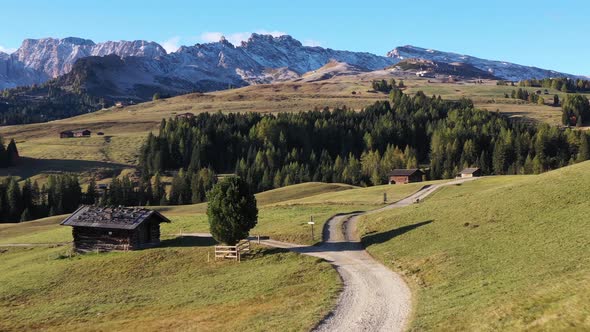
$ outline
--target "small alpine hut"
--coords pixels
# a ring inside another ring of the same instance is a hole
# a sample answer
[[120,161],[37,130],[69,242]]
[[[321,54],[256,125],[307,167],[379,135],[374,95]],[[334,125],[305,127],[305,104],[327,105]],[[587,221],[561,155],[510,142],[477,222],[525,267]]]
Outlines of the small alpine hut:
[[422,182],[424,173],[419,169],[413,168],[415,169],[395,169],[388,175],[389,179],[389,184],[405,184],[415,182]]
[[460,172],[459,177],[462,178],[467,178],[478,177],[482,176],[482,172],[480,168],[466,168]]
[[101,252],[134,250],[152,247],[160,244],[160,222],[171,222],[157,211],[141,208],[130,208],[126,207],[110,208],[91,206],[82,206],[70,216],[63,221],[60,225],[72,226],[74,249],[78,252]]
[[60,133],[60,138],[70,138],[74,137],[74,135],[73,131],[63,131],[61,132]]
[[91,131],[87,129],[81,129],[83,130],[78,130],[73,132],[74,137],[90,137],[91,135]]

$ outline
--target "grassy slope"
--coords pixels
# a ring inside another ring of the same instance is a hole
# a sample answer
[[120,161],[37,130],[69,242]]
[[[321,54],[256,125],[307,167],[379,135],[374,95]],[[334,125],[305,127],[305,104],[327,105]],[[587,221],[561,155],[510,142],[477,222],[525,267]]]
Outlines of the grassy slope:
[[[159,330],[163,329],[203,331],[225,329],[272,330],[307,330],[323,317],[332,306],[340,284],[336,272],[327,265],[311,258],[273,250],[259,250],[256,258],[239,264],[227,262],[207,263],[207,256],[211,251],[210,242],[194,237],[177,238],[175,234],[180,226],[186,231],[208,231],[203,204],[188,206],[166,207],[164,212],[174,223],[163,225],[163,247],[135,252],[77,256],[70,258],[60,258],[69,250],[69,246],[25,248],[0,248],[0,270],[8,272],[0,276],[0,330],[29,330],[33,329],[56,330],[85,330],[90,324],[97,330],[113,330],[134,329]],[[260,228],[273,230],[286,239],[301,237],[288,225],[299,218],[306,218],[310,211],[327,214],[336,213],[328,208],[325,212],[321,206],[312,206],[308,209],[276,209],[271,206],[282,201],[330,192],[351,191],[356,187],[339,184],[307,183],[258,194],[260,212]],[[46,243],[71,241],[71,228],[57,226],[63,215],[20,224],[0,225],[0,243]],[[308,235],[305,227],[300,234]]]
[[244,330],[265,331],[274,330],[307,331],[326,314],[333,304],[340,286],[337,274],[329,265],[313,258],[271,249],[258,249],[254,257],[241,262],[207,262],[207,256],[212,250],[200,241],[186,238],[182,240],[166,241],[164,247],[127,253],[93,254],[63,258],[64,248],[15,248],[1,251],[0,270],[4,271],[0,276],[0,330],[89,331],[116,331],[133,330],[152,331],[171,330],[194,331]]
[[[45,123],[4,127],[0,128],[0,135],[16,139],[22,155],[30,158],[103,161],[125,164],[132,164],[136,162],[138,149],[148,132],[156,130],[162,118],[173,117],[176,113],[189,112],[197,113],[204,112],[294,112],[311,110],[315,108],[346,106],[350,108],[359,109],[377,100],[386,98],[385,94],[371,94],[367,93],[352,95],[352,91],[365,91],[368,83],[351,81],[344,84],[332,82],[306,83],[296,83],[290,82],[271,85],[259,85],[236,89],[203,94],[192,94],[130,106],[121,109],[113,108],[71,118]],[[107,136],[79,139],[58,139],[58,132],[72,129],[88,128],[94,132],[102,131]]]
[[[192,237],[178,238],[173,234],[181,227],[186,231],[207,231],[204,204],[163,208],[164,212],[174,222],[163,226],[164,242],[162,247],[137,252],[61,257],[69,251],[68,246],[25,248],[0,248],[0,270],[10,272],[0,275],[0,330],[44,329],[49,330],[83,330],[90,324],[98,330],[144,329],[148,330],[173,329],[206,331],[219,329],[290,330],[307,330],[332,307],[340,283],[334,270],[314,259],[270,250],[260,252],[256,258],[242,263],[207,263],[207,253],[211,251],[208,241]],[[382,186],[369,189],[337,184],[307,183],[258,194],[260,209],[259,226],[254,231],[280,239],[311,244],[307,222],[310,214],[314,215],[319,228],[328,217],[338,212],[378,206],[383,190],[390,190],[394,187]],[[69,241],[71,229],[56,225],[64,216],[58,216],[31,222],[12,225],[0,225],[0,243],[43,243]],[[299,199],[309,197],[324,197],[338,194],[338,204],[321,204],[323,198],[301,203]],[[390,199],[417,190],[420,186],[396,186],[396,194],[390,194]],[[233,319],[219,314],[224,309]],[[362,205],[355,201],[363,196]]]
[[[307,235],[306,222],[312,212],[321,223],[330,216],[338,212],[341,206],[327,207],[319,205],[309,206],[305,209],[290,207],[271,207],[275,204],[310,196],[348,191],[357,187],[343,184],[336,184],[316,183],[312,182],[294,185],[265,192],[256,195],[259,209],[259,225],[251,234],[258,234],[271,235],[284,240],[294,240],[300,238],[310,241],[303,235]],[[56,216],[19,224],[0,224],[0,244],[13,243],[58,243],[71,241],[71,229],[67,227],[61,227],[57,225],[66,217],[65,216]],[[154,207],[172,220],[171,224],[162,224],[162,232],[165,237],[173,237],[181,232],[208,232],[208,226],[206,212],[206,203],[191,205]]]
[[[269,236],[275,239],[295,243],[312,244],[320,240],[319,236],[311,239],[308,222],[313,215],[317,230],[321,229],[326,221],[332,216],[338,213],[369,210],[383,206],[383,192],[387,193],[389,203],[410,195],[425,185],[441,181],[428,182],[403,185],[386,185],[366,188],[362,188],[341,184],[311,183],[300,184],[256,194],[259,210],[259,216],[258,225],[251,231],[251,235],[258,235]],[[0,244],[13,243],[57,243],[70,241],[71,236],[69,228],[56,226],[66,216],[57,216],[17,225],[10,224],[0,225]],[[207,232],[209,228],[206,213],[206,203],[191,205],[153,207],[171,219],[172,224],[162,224],[162,233],[165,238],[175,237],[182,233]]]
[[[381,77],[377,74],[363,74],[356,76],[342,76],[319,82],[289,82],[266,85],[258,85],[242,88],[203,94],[192,94],[126,107],[122,109],[113,108],[62,120],[39,124],[0,127],[0,135],[17,140],[22,155],[31,158],[62,160],[83,160],[99,162],[109,162],[127,165],[136,163],[138,149],[148,132],[156,130],[161,119],[171,117],[178,113],[187,112],[199,113],[204,112],[294,112],[310,110],[316,108],[346,106],[350,108],[359,109],[376,101],[386,99],[386,94],[367,92],[373,79],[388,78],[386,73],[382,72]],[[495,111],[497,109],[512,116],[525,117],[556,124],[560,122],[561,117],[559,108],[520,103],[514,100],[504,98],[504,93],[510,93],[514,87],[506,86],[496,86],[494,81],[485,81],[485,84],[475,84],[464,82],[450,84],[433,82],[429,84],[426,80],[409,78],[404,81],[408,87],[407,94],[422,90],[429,95],[435,94],[447,99],[456,99],[462,97],[472,98],[477,106]],[[59,131],[76,129],[87,128],[95,132],[103,131],[106,136],[80,139],[60,139],[56,137]],[[549,96],[543,96],[549,102],[554,93],[564,94],[551,90]],[[528,88],[531,92],[536,89]]]
[[573,330],[590,329],[590,321],[587,314],[590,309],[590,266],[588,221],[590,189],[590,161],[537,176],[492,177],[459,186],[445,188],[419,205],[368,216],[359,225],[370,253],[393,268],[403,271],[412,284],[417,296],[417,306],[412,327],[416,330],[515,330]]

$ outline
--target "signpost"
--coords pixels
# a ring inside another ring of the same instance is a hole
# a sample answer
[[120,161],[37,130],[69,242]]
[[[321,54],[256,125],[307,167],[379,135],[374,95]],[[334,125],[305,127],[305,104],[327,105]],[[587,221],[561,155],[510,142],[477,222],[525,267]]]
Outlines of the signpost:
[[311,236],[313,242],[314,239],[314,228],[315,222],[313,220],[313,216],[310,216],[310,221],[308,223],[311,227]]

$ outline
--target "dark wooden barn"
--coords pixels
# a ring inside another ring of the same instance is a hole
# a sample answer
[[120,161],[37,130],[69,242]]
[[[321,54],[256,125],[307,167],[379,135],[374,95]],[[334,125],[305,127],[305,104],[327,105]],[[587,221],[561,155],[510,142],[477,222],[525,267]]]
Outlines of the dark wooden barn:
[[422,182],[424,173],[419,169],[395,169],[388,175],[389,179],[389,184],[405,184],[415,182]]
[[80,130],[74,131],[74,137],[90,137],[91,135],[91,131],[87,129],[82,129],[84,130]]
[[73,131],[63,131],[61,132],[60,133],[60,138],[70,138],[74,137],[74,135]]
[[60,224],[73,227],[72,231],[74,247],[77,252],[101,251],[99,252],[135,250],[152,247],[160,244],[160,222],[171,222],[157,211],[141,208],[128,208],[124,207],[110,208],[91,206],[82,206]]

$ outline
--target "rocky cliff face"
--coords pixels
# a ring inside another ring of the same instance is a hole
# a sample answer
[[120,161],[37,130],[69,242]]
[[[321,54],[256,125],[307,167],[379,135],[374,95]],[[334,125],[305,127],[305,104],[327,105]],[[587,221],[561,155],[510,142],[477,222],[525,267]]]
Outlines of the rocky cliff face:
[[28,39],[23,42],[21,46],[12,56],[16,60],[23,63],[25,67],[41,71],[51,77],[56,77],[64,74],[70,71],[76,60],[91,56],[103,56],[113,54],[123,58],[131,56],[143,56],[151,58],[155,58],[159,56],[166,55],[166,51],[158,44],[153,42],[139,41],[122,41],[114,42],[110,41],[103,43],[95,44],[92,40],[71,37],[62,39],[47,38],[41,39]]
[[387,53],[387,57],[398,61],[411,58],[429,60],[442,63],[463,63],[468,64],[478,69],[489,73],[494,76],[502,79],[515,81],[533,78],[566,77],[577,78],[574,75],[543,69],[506,62],[490,60],[455,53],[445,52],[406,45],[407,46],[398,47]]
[[332,61],[352,66],[357,71],[372,71],[389,67],[405,59],[420,59],[432,61],[442,64],[461,63],[490,74],[490,76],[510,80],[564,76],[571,77],[575,76],[547,70],[504,62],[487,60],[469,56],[409,46],[395,48],[384,57],[368,53],[333,50],[328,48],[303,46],[300,42],[289,36],[273,37],[269,35],[253,34],[248,40],[237,46],[222,38],[219,42],[182,47],[176,52],[168,54],[158,43],[143,41],[127,41],[96,43],[90,40],[76,38],[52,39],[26,39],[20,48],[12,55],[0,54],[0,88],[4,88],[43,82],[70,73],[78,62],[82,61],[73,75],[77,80],[67,77],[60,82],[72,82],[92,89],[109,93],[112,98],[123,98],[145,99],[153,91],[166,91],[172,95],[194,91],[206,91],[262,83],[269,83],[298,78],[305,73],[314,71]]
[[[108,98],[125,98],[145,100],[151,97],[151,93],[158,91],[171,94],[187,93],[193,91],[208,91],[261,83],[269,83],[297,78],[304,73],[318,69],[332,60],[349,63],[366,71],[381,69],[394,63],[392,59],[367,53],[359,53],[304,46],[298,41],[289,36],[274,37],[265,35],[253,34],[249,40],[236,47],[223,37],[219,42],[184,46],[176,52],[156,57],[138,56],[120,57],[118,62],[109,57],[101,58],[92,58],[76,63],[75,74],[65,76],[77,75],[78,79],[66,78],[65,82],[81,82],[80,77],[93,78],[98,82],[86,82],[87,91],[93,94],[102,85],[110,87]],[[92,75],[82,73],[85,71],[92,71]],[[118,90],[118,95],[113,93]]]
[[19,86],[25,86],[46,81],[49,77],[44,73],[27,67],[21,62],[14,60],[12,56],[5,53],[0,52],[0,89],[11,88]]

